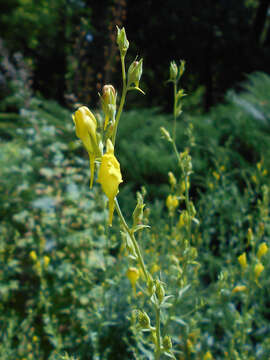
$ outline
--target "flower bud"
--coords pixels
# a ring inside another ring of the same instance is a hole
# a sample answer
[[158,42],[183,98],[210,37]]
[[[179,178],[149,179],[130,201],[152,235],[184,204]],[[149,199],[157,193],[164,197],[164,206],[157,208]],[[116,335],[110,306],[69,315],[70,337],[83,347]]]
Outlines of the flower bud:
[[105,85],[102,90],[101,103],[103,111],[105,115],[104,129],[106,130],[107,125],[109,120],[112,119],[114,120],[116,111],[116,102],[117,94],[113,86],[111,85]]
[[121,56],[125,56],[126,53],[129,47],[129,41],[127,39],[125,30],[124,26],[121,30],[117,25],[117,42],[120,52]]
[[254,238],[252,229],[250,228],[249,227],[247,235],[247,239],[248,245],[252,245],[253,241]]
[[175,61],[172,61],[170,64],[170,80],[175,81],[177,79],[178,73],[178,69],[176,64]]
[[165,293],[165,292],[164,288],[159,280],[157,280],[155,286],[156,284],[156,287],[155,292],[159,302],[161,304],[164,299]]
[[142,222],[143,218],[143,210],[145,206],[144,202],[143,204],[143,199],[142,195],[138,192],[137,193],[137,202],[136,206],[132,215],[133,219],[133,226],[135,226]]
[[177,183],[177,181],[173,173],[171,172],[168,173],[169,178],[169,182],[172,188],[173,189],[174,189]]
[[109,139],[107,141],[106,153],[102,156],[101,163],[99,171],[98,180],[97,180],[101,185],[104,192],[108,198],[109,202],[109,224],[111,227],[114,208],[115,207],[114,202],[115,198],[119,191],[118,189],[119,185],[122,181],[122,177],[119,163],[114,155],[114,149],[113,145]]
[[143,59],[139,60],[141,61],[136,61],[136,60],[132,62],[128,70],[128,77],[127,75],[128,81],[128,87],[133,84],[138,88],[139,87],[139,83],[142,73],[142,65]]
[[171,339],[167,334],[163,339],[163,346],[166,351],[168,351],[172,349],[172,343]]
[[172,139],[169,132],[163,127],[160,127],[160,130],[165,139],[169,142],[172,142]]
[[137,319],[142,329],[149,329],[151,326],[150,319],[148,315],[147,315],[145,311],[143,311],[139,310],[138,312],[137,310]]

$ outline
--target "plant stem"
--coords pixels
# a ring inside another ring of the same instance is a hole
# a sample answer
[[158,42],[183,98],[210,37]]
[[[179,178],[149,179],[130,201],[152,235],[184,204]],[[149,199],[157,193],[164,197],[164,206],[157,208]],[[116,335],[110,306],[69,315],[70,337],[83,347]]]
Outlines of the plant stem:
[[140,249],[133,232],[131,230],[127,224],[123,215],[120,208],[120,207],[116,197],[115,200],[115,207],[118,214],[121,222],[123,226],[129,235],[135,250],[139,264],[144,274],[146,281],[148,278],[148,276],[145,264],[144,263],[143,257],[142,257]]
[[113,131],[112,140],[113,145],[115,146],[115,145],[117,130],[121,114],[122,114],[123,107],[124,105],[127,92],[126,76],[125,65],[125,61],[124,63],[125,58],[126,57],[122,56],[121,57],[122,74],[123,86],[122,93],[120,103],[116,117]]
[[173,142],[175,142],[176,134],[176,118],[177,120],[176,111],[177,103],[176,99],[177,89],[177,84],[175,80],[174,82],[174,108],[173,112],[174,116],[173,133]]
[[156,315],[156,335],[157,341],[155,355],[155,360],[159,360],[160,359],[161,351],[161,346],[160,329],[160,307],[156,305],[155,307]]

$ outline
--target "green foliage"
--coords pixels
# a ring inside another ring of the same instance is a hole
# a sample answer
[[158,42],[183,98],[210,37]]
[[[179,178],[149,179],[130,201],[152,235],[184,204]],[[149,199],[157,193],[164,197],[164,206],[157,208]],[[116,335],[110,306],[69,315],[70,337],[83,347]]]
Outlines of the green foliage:
[[[151,273],[155,279],[161,272],[161,280],[166,284],[165,295],[172,294],[171,321],[161,318],[162,330],[168,329],[177,358],[203,359],[208,350],[215,359],[268,359],[270,354],[269,331],[269,278],[270,272],[269,251],[259,258],[258,249],[262,243],[269,245],[270,230],[269,205],[269,112],[266,94],[270,92],[269,76],[254,73],[242,94],[228,94],[226,103],[216,107],[208,114],[186,115],[177,122],[177,147],[182,151],[189,146],[193,164],[190,194],[197,210],[196,217],[200,223],[192,225],[193,236],[188,243],[181,230],[179,216],[186,210],[184,200],[170,213],[165,204],[167,195],[175,193],[168,179],[168,172],[173,170],[179,186],[182,174],[176,166],[169,144],[161,138],[159,126],[172,127],[172,117],[153,110],[130,111],[124,114],[118,134],[120,140],[114,151],[121,164],[124,182],[120,187],[120,202],[124,209],[132,215],[132,192],[143,184],[146,189],[145,225],[151,225],[151,230],[138,231],[138,239]],[[109,230],[105,227],[108,215],[104,198],[98,185],[90,192],[88,158],[75,137],[73,123],[69,112],[56,103],[32,98],[27,109],[22,107],[13,128],[8,121],[0,144],[1,192],[0,214],[2,221],[0,227],[0,358],[4,360],[16,359],[83,360],[94,359],[151,359],[151,349],[146,335],[140,331],[131,311],[136,308],[142,308],[152,316],[151,309],[142,290],[140,278],[136,287],[136,298],[125,272],[132,262],[126,255],[125,242],[115,227]],[[245,268],[241,267],[238,256],[246,252],[247,264]],[[256,277],[255,269],[258,264],[265,266],[260,275]],[[258,112],[265,118],[264,122],[258,121]],[[160,300],[165,296],[160,289]]]

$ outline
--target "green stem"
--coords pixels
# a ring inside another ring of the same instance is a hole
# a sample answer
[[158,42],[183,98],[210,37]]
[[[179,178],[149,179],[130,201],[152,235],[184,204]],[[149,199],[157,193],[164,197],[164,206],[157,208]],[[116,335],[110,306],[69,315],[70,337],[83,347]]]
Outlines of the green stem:
[[191,241],[191,216],[190,203],[189,198],[188,181],[188,175],[185,174],[185,201],[186,207],[189,215],[188,228],[188,232],[189,238]]
[[142,257],[140,249],[133,232],[131,230],[127,224],[123,215],[120,208],[120,207],[116,197],[115,200],[115,207],[118,214],[121,222],[123,226],[129,235],[134,247],[137,257],[139,264],[144,274],[146,281],[148,278],[146,267],[144,263],[143,257]]
[[126,57],[122,56],[121,57],[122,74],[123,86],[122,93],[120,103],[116,117],[115,121],[115,125],[113,131],[112,138],[112,142],[115,147],[115,145],[116,137],[118,125],[125,101],[126,96],[127,92],[126,74],[125,67],[125,61],[124,63],[125,58]]
[[161,345],[160,328],[160,307],[156,305],[155,309],[156,313],[156,335],[157,341],[155,355],[155,360],[159,360],[160,359],[161,351]]
[[174,112],[173,110],[174,116],[173,133],[173,142],[175,142],[176,134],[176,117],[177,119],[176,113],[177,103],[176,99],[177,89],[177,84],[175,80],[174,82]]

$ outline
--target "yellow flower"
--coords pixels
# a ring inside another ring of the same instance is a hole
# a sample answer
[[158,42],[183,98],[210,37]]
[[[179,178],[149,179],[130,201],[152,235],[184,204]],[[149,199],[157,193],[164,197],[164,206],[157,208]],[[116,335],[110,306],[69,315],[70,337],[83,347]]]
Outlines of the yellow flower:
[[173,213],[177,206],[178,206],[179,202],[177,196],[173,195],[169,194],[166,200],[166,205],[170,213]]
[[133,289],[134,295],[136,294],[136,283],[140,276],[139,270],[138,269],[134,267],[130,267],[127,271],[126,275],[130,282]]
[[212,360],[213,359],[212,355],[210,351],[207,351],[204,356],[203,359],[204,360]]
[[119,191],[118,190],[119,184],[123,181],[120,169],[120,165],[114,155],[114,148],[112,143],[108,138],[107,143],[107,149],[106,153],[102,156],[101,163],[99,171],[98,180],[97,180],[101,185],[104,192],[108,198],[109,202],[109,224],[111,227],[114,209],[115,205],[114,200]]
[[168,173],[169,179],[170,184],[172,188],[173,190],[176,185],[177,181],[173,173],[171,172]]
[[259,264],[256,264],[254,269],[255,279],[257,283],[259,277],[264,269],[264,265],[263,267],[262,263],[258,263]]
[[238,257],[238,261],[241,266],[242,270],[246,270],[244,269],[248,266],[247,265],[246,253],[245,252]]
[[35,251],[33,251],[35,250],[31,251],[29,255],[33,262],[36,262],[37,260],[37,255]]
[[244,291],[247,289],[245,285],[237,285],[239,286],[235,286],[232,291],[232,293],[236,293]]
[[98,148],[96,134],[97,122],[95,117],[92,113],[86,106],[81,106],[75,113],[72,117],[75,125],[77,137],[81,139],[89,155],[90,167],[91,174],[90,187],[91,188],[93,184],[94,174],[94,166],[96,157],[98,152]]
[[44,256],[43,259],[44,267],[47,268],[50,262],[50,257],[46,256]]
[[266,243],[262,243],[262,245],[261,243],[258,249],[257,256],[259,260],[260,260],[262,256],[263,256],[268,252],[268,248]]

